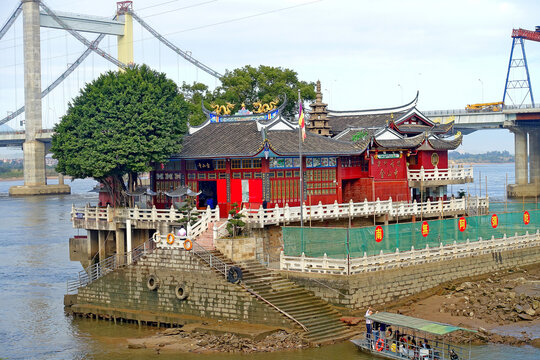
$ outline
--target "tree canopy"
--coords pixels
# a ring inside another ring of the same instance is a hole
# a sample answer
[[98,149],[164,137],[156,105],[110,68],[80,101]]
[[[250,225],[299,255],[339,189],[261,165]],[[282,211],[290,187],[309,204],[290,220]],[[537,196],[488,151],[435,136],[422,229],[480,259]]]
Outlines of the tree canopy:
[[143,65],[121,71],[105,73],[91,83],[87,84],[68,106],[67,113],[55,127],[51,149],[54,158],[58,159],[57,172],[79,178],[93,177],[109,188],[111,180],[116,185],[125,188],[121,177],[151,170],[151,163],[165,162],[170,155],[181,150],[182,137],[187,130],[187,105],[174,82],[162,74]]
[[227,72],[221,79],[221,85],[211,92],[206,85],[197,82],[192,85],[184,84],[180,89],[190,104],[190,125],[198,125],[204,121],[205,117],[201,109],[201,99],[208,109],[212,102],[224,106],[227,102],[235,104],[234,112],[239,110],[243,102],[250,107],[257,101],[268,103],[278,97],[283,101],[283,95],[287,96],[287,104],[283,113],[286,118],[293,118],[298,113],[297,97],[300,89],[302,100],[315,100],[315,82],[300,81],[296,72],[289,69],[261,65],[257,68],[247,65]]

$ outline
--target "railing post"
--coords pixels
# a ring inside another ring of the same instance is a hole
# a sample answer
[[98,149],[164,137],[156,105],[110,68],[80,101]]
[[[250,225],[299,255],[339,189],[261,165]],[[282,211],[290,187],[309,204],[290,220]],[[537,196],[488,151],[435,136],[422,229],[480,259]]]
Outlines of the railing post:
[[258,210],[258,216],[259,224],[261,228],[264,228],[265,221],[264,216],[264,210],[262,205],[261,204]]
[[218,230],[216,226],[216,224],[214,221],[213,226],[213,240],[215,241],[218,237]]
[[[133,219],[135,220],[139,220],[139,209],[137,205],[135,205],[133,213]],[[129,216],[129,211],[128,213],[128,218]]]
[[425,173],[424,168],[425,167],[421,166],[420,173],[420,181],[426,180],[424,178],[424,171]]
[[154,204],[152,207],[151,218],[153,222],[157,221],[157,210]]
[[219,205],[216,205],[215,209],[214,210],[214,217],[217,222],[220,218],[220,210]]
[[108,222],[112,222],[111,208],[109,204],[107,204],[106,212],[107,218],[107,220]]
[[284,252],[282,249],[280,252],[280,269],[283,270],[285,269],[284,258]]
[[300,261],[301,265],[301,272],[305,272],[305,254],[306,253],[302,252]]
[[437,166],[435,166],[434,171],[434,180],[438,180],[439,178],[439,171]]
[[284,223],[289,223],[290,221],[290,209],[288,205],[288,203],[286,203],[284,207]]

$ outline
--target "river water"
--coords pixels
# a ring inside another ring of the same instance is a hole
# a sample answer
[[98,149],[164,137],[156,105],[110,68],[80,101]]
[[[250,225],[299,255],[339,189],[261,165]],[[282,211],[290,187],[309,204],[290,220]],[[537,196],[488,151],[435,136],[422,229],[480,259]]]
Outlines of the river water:
[[[243,355],[216,354],[212,355],[182,354],[181,356],[164,354],[158,355],[148,350],[127,350],[126,338],[147,336],[157,332],[155,328],[121,324],[115,325],[106,321],[75,319],[65,315],[63,309],[63,296],[66,291],[66,281],[81,269],[79,262],[69,262],[68,238],[79,231],[71,227],[70,212],[72,204],[79,206],[97,202],[97,193],[88,192],[96,183],[91,180],[77,180],[69,184],[73,187],[71,195],[12,198],[8,196],[8,187],[22,184],[22,181],[0,181],[0,359],[167,359],[171,358],[220,360],[241,358],[267,360],[290,359],[369,359],[373,357],[358,352],[354,346],[348,342],[331,346],[300,351]],[[540,351],[529,346],[514,347],[499,345],[473,346],[474,359],[513,359],[518,360],[540,358]],[[488,176],[488,191],[491,197],[504,202],[504,186],[507,172],[509,182],[513,183],[513,163],[475,166],[475,174],[482,171],[482,178]],[[478,185],[469,185],[469,192],[473,194],[480,190]],[[455,186],[451,190],[457,193],[459,187]],[[482,183],[482,195],[486,188]]]

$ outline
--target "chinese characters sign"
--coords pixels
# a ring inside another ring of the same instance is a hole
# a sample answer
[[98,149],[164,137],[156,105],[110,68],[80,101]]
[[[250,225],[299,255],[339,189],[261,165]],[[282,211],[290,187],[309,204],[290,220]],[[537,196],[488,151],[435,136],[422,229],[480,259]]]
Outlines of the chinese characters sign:
[[375,230],[375,241],[377,242],[381,242],[383,240],[384,234],[383,228],[381,226],[377,226]]
[[460,232],[464,232],[466,230],[467,226],[467,221],[465,217],[460,217],[458,223],[458,227]]
[[525,211],[523,215],[523,221],[525,225],[528,225],[530,222],[530,215],[528,211]]
[[491,225],[493,228],[497,228],[498,224],[499,220],[498,222],[498,216],[495,214],[493,214],[491,218]]
[[429,225],[427,221],[422,222],[421,231],[423,237],[427,237],[429,233]]
[[214,169],[213,162],[210,158],[210,160],[195,160],[195,163],[197,170],[202,171],[213,171]]

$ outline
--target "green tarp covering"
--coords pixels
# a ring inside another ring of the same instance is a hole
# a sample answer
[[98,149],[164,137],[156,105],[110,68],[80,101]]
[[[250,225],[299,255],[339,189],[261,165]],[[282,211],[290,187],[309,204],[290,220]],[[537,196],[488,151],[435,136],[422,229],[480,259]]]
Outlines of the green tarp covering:
[[394,252],[398,249],[402,251],[410,251],[412,246],[417,250],[434,247],[456,243],[474,242],[481,239],[502,238],[505,233],[509,236],[529,234],[535,233],[540,227],[540,210],[529,210],[530,220],[529,224],[524,224],[522,211],[511,213],[497,213],[498,219],[498,226],[493,228],[491,222],[492,215],[466,217],[467,225],[465,231],[460,231],[458,218],[426,221],[429,227],[429,233],[423,236],[422,231],[423,220],[412,223],[401,223],[385,225],[381,225],[384,233],[383,239],[379,243],[375,239],[375,233],[376,227],[349,228],[283,227],[284,254],[290,256],[301,256],[303,252],[308,257],[323,257],[325,253],[329,258],[340,259],[346,259],[348,255],[356,257],[368,256]]
[[476,332],[476,331],[447,324],[435,322],[403,315],[385,312],[379,312],[367,317],[368,318],[381,323],[412,329],[438,335],[444,335],[452,332],[461,330],[463,331]]

